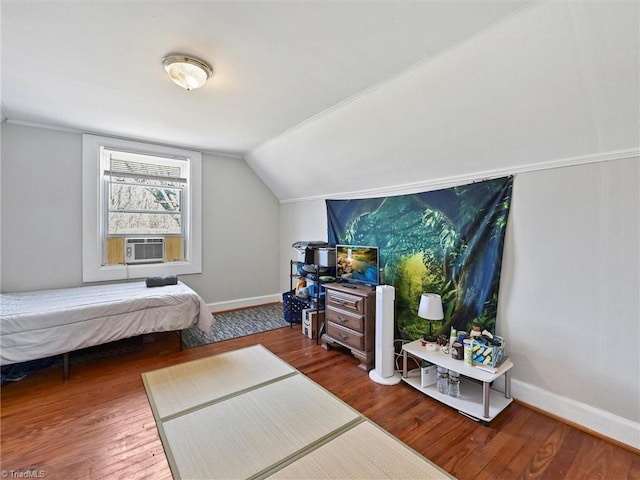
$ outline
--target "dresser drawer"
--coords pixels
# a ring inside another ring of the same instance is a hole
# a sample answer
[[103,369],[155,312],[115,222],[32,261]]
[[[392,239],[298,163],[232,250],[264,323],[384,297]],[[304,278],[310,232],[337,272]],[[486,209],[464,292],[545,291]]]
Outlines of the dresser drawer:
[[360,332],[364,332],[364,315],[357,312],[350,312],[343,310],[330,307],[325,311],[327,318],[327,320],[341,326]]
[[364,335],[360,333],[342,327],[330,321],[327,324],[327,335],[339,342],[359,350],[364,350]]
[[365,299],[361,296],[352,295],[345,293],[332,290],[328,290],[326,301],[328,307],[333,306],[344,310],[348,310],[354,312],[364,313],[365,309]]

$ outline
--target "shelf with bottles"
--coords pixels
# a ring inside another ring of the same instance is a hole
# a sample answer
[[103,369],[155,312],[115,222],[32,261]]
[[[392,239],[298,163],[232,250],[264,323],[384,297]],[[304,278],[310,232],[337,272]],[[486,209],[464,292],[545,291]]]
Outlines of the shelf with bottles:
[[[479,421],[488,422],[492,420],[512,402],[511,393],[511,371],[513,364],[509,358],[505,359],[501,365],[491,372],[466,364],[461,360],[455,359],[439,350],[431,351],[426,349],[421,340],[417,340],[403,345],[403,381],[425,394],[443,403],[456,409],[463,414]],[[421,379],[410,376],[407,371],[408,355],[458,373],[460,380],[458,396],[454,396],[438,391],[437,383],[423,387]],[[490,387],[493,382],[504,375],[504,394]]]

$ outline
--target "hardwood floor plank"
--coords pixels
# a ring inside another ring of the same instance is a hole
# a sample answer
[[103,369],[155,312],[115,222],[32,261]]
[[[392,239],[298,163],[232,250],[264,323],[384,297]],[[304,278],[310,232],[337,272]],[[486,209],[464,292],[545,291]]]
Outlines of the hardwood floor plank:
[[565,426],[561,424],[559,425],[568,429],[563,441],[551,459],[541,478],[544,480],[552,480],[556,478],[565,478],[577,454],[580,442],[582,437],[577,430]]
[[579,445],[577,453],[567,473],[567,477],[575,477],[579,476],[585,479],[593,479],[616,480],[623,478],[640,478],[631,476],[632,466],[634,459],[628,455],[625,451],[599,438],[589,436],[579,438]]
[[175,333],[156,334],[146,337],[142,350],[117,357],[71,365],[71,378],[64,382],[60,366],[52,367],[2,388],[0,415],[0,469],[9,472],[38,471],[53,479],[134,479],[169,480],[171,475],[141,378],[144,372],[260,343],[389,432],[460,479],[479,480],[501,478],[554,479],[640,479],[640,460],[637,454],[557,421],[515,402],[488,425],[473,421],[406,385],[386,386],[372,382],[353,357],[338,350],[326,350],[301,334],[300,328],[286,328],[181,351]]
[[531,463],[557,424],[557,422],[547,417],[541,416],[540,418],[536,418],[534,422],[527,422],[518,430],[517,435],[512,438],[509,445],[509,449],[512,453],[513,458],[506,464],[501,465],[498,463],[493,465],[493,473],[496,478],[510,479],[517,478],[529,478],[525,476],[532,470]]

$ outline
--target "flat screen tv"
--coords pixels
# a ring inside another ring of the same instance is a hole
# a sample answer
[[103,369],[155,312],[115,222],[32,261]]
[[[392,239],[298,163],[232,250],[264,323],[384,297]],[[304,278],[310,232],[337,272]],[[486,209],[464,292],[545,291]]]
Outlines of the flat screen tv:
[[336,245],[336,276],[337,280],[353,283],[360,283],[374,286],[379,284],[379,251],[378,247],[372,246],[346,245]]

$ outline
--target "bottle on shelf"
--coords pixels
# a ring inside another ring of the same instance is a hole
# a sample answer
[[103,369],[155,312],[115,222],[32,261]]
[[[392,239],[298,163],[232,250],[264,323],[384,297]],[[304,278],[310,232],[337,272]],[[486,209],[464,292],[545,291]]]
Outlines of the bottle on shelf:
[[458,360],[463,360],[463,345],[457,341],[452,344],[451,349],[451,358]]
[[463,353],[464,363],[467,365],[472,366],[472,348],[471,339],[465,339],[464,342],[463,349]]
[[449,342],[449,349],[450,351],[452,347],[457,338],[457,331],[452,326],[451,330]]
[[444,367],[438,366],[437,369],[437,388],[438,392],[444,394],[448,394],[448,369]]
[[453,397],[460,397],[460,374],[457,372],[449,370],[448,387],[448,394]]

